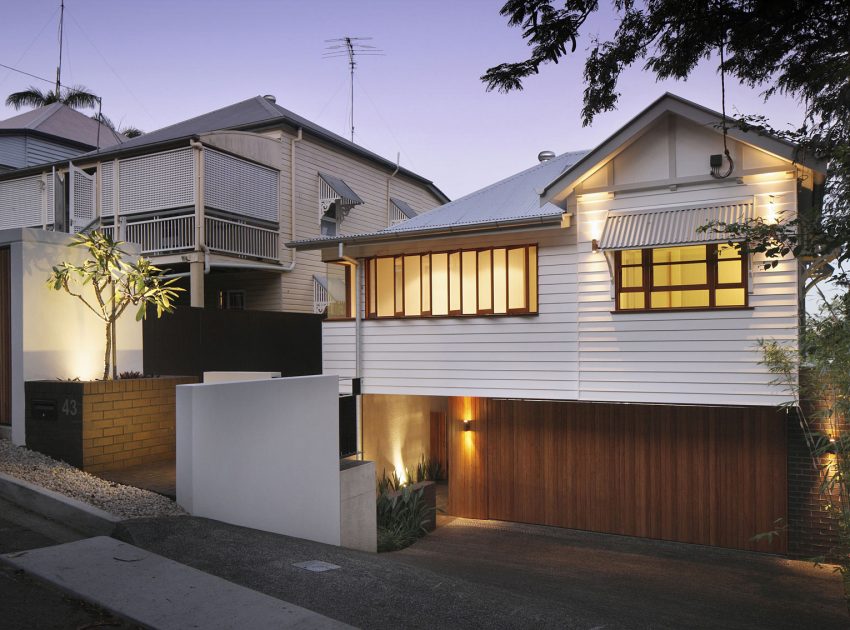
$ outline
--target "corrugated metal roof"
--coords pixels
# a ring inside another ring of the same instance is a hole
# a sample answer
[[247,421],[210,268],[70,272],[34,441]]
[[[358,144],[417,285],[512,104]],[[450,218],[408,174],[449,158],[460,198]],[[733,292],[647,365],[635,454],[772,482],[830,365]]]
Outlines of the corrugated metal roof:
[[586,152],[565,153],[463,197],[386,229],[382,232],[401,232],[501,222],[519,219],[561,214],[564,210],[552,204],[540,205],[540,193],[543,187],[561,172],[582,157]]
[[18,130],[24,131],[28,130],[68,140],[91,147],[97,147],[99,142],[101,148],[115,145],[127,140],[124,136],[117,133],[105,125],[61,103],[55,103],[31,110],[4,120],[0,121],[0,129],[9,131]]
[[548,218],[555,219],[563,213],[562,209],[552,204],[540,205],[540,191],[545,184],[584,155],[585,151],[562,154],[461,198],[392,226],[376,232],[345,236],[326,237],[298,241],[292,244],[296,246],[316,246],[340,242],[366,242],[372,239],[383,240],[394,235],[402,236],[415,234],[427,238],[429,231],[437,232],[456,229],[485,228],[490,225],[522,224],[524,220]]
[[[124,142],[120,147],[114,147],[106,151],[100,151],[98,155],[104,156],[125,151],[137,150],[148,145],[178,140],[216,131],[249,129],[282,123],[302,128],[306,131],[353,152],[383,165],[393,170],[397,169],[397,164],[352,142],[261,96],[257,96],[142,135]],[[449,200],[431,181],[401,166],[398,171],[409,177],[428,185],[440,199]]]
[[728,204],[700,207],[668,208],[649,211],[621,211],[609,213],[599,243],[599,248],[608,250],[633,249],[671,245],[722,242],[729,240],[727,235],[710,231],[698,232],[697,228],[712,221],[728,223],[740,222],[755,217],[754,201],[743,201]]
[[356,205],[364,203],[362,199],[341,179],[325,173],[319,172],[319,175],[330,188],[348,205]]
[[403,214],[409,219],[414,217],[419,214],[406,202],[402,200],[397,198],[391,197],[390,200],[393,205]]

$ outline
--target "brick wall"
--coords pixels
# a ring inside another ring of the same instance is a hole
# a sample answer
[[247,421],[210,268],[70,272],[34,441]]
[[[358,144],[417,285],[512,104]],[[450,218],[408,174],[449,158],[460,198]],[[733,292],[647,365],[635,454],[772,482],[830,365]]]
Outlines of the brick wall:
[[111,470],[118,470],[140,464],[175,459],[175,385],[198,382],[196,377],[163,377],[159,378],[86,382],[84,386],[82,439],[83,449],[83,469],[93,473]]
[[[830,550],[837,544],[838,528],[836,519],[825,511],[828,499],[820,493],[821,474],[814,464],[809,447],[806,442],[797,414],[792,412],[788,417],[788,555],[798,558],[830,557]],[[816,411],[824,406],[822,402],[805,404],[810,428],[815,431],[823,431],[823,423],[818,421]],[[823,464],[831,455],[819,457],[818,464]]]

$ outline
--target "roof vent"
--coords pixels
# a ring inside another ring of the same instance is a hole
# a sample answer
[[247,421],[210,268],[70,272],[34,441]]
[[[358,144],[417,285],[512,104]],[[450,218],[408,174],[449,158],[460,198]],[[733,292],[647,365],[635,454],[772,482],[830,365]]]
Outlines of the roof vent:
[[552,151],[548,150],[544,150],[539,153],[537,157],[539,162],[545,162],[552,159],[556,157],[556,154]]
[[267,94],[263,96],[263,98],[270,102],[274,104],[276,103],[276,97],[271,94]]

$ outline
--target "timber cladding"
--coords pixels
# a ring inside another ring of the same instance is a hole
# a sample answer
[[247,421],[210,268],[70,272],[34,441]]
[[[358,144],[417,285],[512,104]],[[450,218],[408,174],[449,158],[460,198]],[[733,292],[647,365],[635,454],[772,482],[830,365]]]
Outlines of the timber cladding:
[[[777,519],[787,520],[786,418],[770,407],[700,407],[466,398],[452,398],[449,405],[449,511],[452,515],[531,523],[732,548],[786,553],[785,536],[754,542],[754,535],[773,530]],[[471,430],[463,429],[467,418]]]

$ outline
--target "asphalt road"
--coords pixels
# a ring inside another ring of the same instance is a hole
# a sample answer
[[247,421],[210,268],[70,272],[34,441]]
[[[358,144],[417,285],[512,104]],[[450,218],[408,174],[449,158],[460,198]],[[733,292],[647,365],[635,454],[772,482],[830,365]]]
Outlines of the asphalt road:
[[[126,521],[119,528],[118,537],[142,548],[350,624],[365,628],[574,628],[591,629],[638,628],[785,629],[850,627],[839,577],[828,568],[815,569],[811,564],[756,554],[550,528],[505,524],[497,528],[460,520],[443,527],[406,550],[389,554],[368,554],[191,517]],[[339,565],[337,570],[314,573],[292,566],[313,559]]]
[[[116,619],[107,613],[77,600],[67,597],[53,588],[35,581],[0,562],[0,626],[6,630],[76,630],[82,628],[111,628],[128,629],[137,627]],[[0,553],[10,553],[78,540],[84,536],[64,526],[22,509],[0,498]]]

